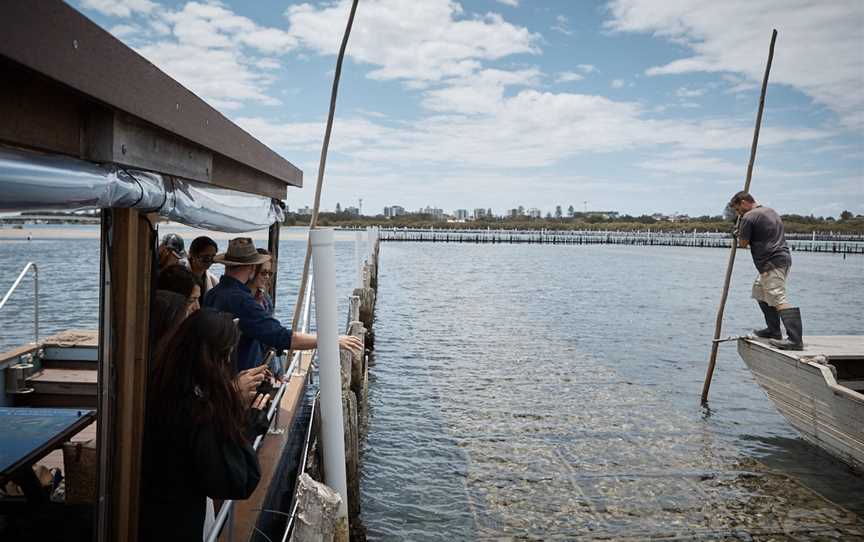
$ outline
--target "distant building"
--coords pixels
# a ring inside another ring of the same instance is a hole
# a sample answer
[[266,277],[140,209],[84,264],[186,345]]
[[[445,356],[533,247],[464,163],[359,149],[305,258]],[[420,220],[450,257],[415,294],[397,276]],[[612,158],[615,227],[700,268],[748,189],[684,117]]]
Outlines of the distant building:
[[298,208],[296,212],[299,215],[305,215],[307,216],[312,214],[312,210],[310,207],[306,206],[302,208]]
[[513,208],[515,209],[511,209],[507,212],[507,216],[511,218],[516,218],[520,216],[520,212],[518,208]]
[[425,208],[418,211],[422,214],[430,215],[437,220],[444,220],[444,213],[443,209],[437,208],[433,208],[429,206]]
[[486,209],[480,208],[475,208],[473,211],[473,217],[475,220],[480,219],[486,218],[487,217],[487,213]]
[[345,207],[343,212],[351,216],[358,216],[360,215],[360,211],[358,207],[348,206],[349,207]]
[[391,206],[384,207],[384,214],[385,218],[394,218],[406,214],[404,207],[396,205]]
[[458,209],[454,211],[454,217],[458,220],[465,220],[469,217],[469,213],[467,209]]
[[542,218],[542,210],[538,208],[534,207],[536,208],[530,208],[528,211],[528,216],[532,218]]

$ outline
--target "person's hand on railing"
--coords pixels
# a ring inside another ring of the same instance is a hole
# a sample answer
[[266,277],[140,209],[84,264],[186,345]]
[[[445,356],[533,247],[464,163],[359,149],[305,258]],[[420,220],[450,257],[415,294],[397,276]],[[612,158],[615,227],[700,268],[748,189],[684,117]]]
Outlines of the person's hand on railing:
[[257,393],[258,386],[267,378],[268,371],[266,365],[262,365],[257,367],[240,372],[235,378],[239,390],[246,404],[251,404]]
[[338,337],[338,341],[340,348],[349,349],[352,353],[357,354],[361,353],[363,348],[363,344],[361,340],[355,336],[343,335]]

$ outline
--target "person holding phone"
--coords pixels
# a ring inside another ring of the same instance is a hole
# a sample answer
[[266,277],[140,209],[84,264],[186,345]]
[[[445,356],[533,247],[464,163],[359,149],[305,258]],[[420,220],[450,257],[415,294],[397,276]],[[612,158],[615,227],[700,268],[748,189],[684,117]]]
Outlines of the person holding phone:
[[141,539],[147,541],[164,539],[166,525],[170,528],[171,540],[201,540],[207,514],[208,499],[246,499],[252,494],[261,477],[260,466],[252,444],[255,437],[265,432],[269,425],[265,412],[269,396],[259,395],[250,403],[245,402],[235,381],[231,365],[232,352],[238,344],[240,333],[230,314],[204,308],[188,317],[160,351],[148,389],[142,467]]

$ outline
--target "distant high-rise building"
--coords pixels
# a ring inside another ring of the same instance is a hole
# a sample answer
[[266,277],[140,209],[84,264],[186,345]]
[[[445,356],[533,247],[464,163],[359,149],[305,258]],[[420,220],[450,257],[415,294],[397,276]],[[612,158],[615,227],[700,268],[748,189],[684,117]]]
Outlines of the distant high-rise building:
[[480,219],[486,218],[487,214],[486,210],[482,208],[475,208],[473,211],[473,217],[475,220]]
[[425,208],[420,210],[420,213],[423,214],[431,215],[434,219],[438,220],[442,220],[444,217],[444,213],[443,209],[437,208],[433,208],[428,206]]
[[469,213],[467,209],[458,209],[454,211],[454,215],[457,220],[464,220],[468,219],[469,215]]
[[528,211],[528,216],[532,218],[542,218],[542,210],[538,208],[530,208]]
[[354,216],[359,216],[360,214],[360,209],[357,207],[350,206],[344,208],[344,212],[349,215]]
[[405,214],[405,210],[403,206],[394,205],[392,206],[388,206],[384,208],[384,216],[387,218],[394,218]]

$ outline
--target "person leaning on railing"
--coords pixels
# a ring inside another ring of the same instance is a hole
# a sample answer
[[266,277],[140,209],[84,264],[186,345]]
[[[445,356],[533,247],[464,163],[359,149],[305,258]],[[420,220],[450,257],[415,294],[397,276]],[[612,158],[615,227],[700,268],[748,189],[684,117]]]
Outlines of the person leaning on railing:
[[[270,315],[255,298],[247,285],[255,276],[257,266],[271,261],[270,254],[259,254],[251,238],[235,238],[230,241],[226,252],[215,256],[214,263],[225,264],[225,272],[217,286],[209,291],[204,298],[204,305],[233,314],[239,321],[239,327],[242,333],[237,350],[235,369],[238,373],[241,390],[249,401],[253,398],[258,385],[269,376],[265,367],[257,367],[263,357],[262,345],[279,350],[308,350],[317,348],[317,335],[307,333],[293,332]],[[358,338],[350,336],[339,336],[340,347],[358,351],[363,347]]]
[[248,406],[235,384],[231,364],[231,355],[239,340],[240,333],[230,314],[206,308],[193,313],[186,319],[161,351],[148,390],[142,466],[142,499],[140,525],[141,539],[145,541],[182,540],[202,540],[207,499],[244,499],[250,496],[260,481],[260,466],[252,444],[256,436],[265,432],[269,426],[265,411],[269,397],[260,394]]

